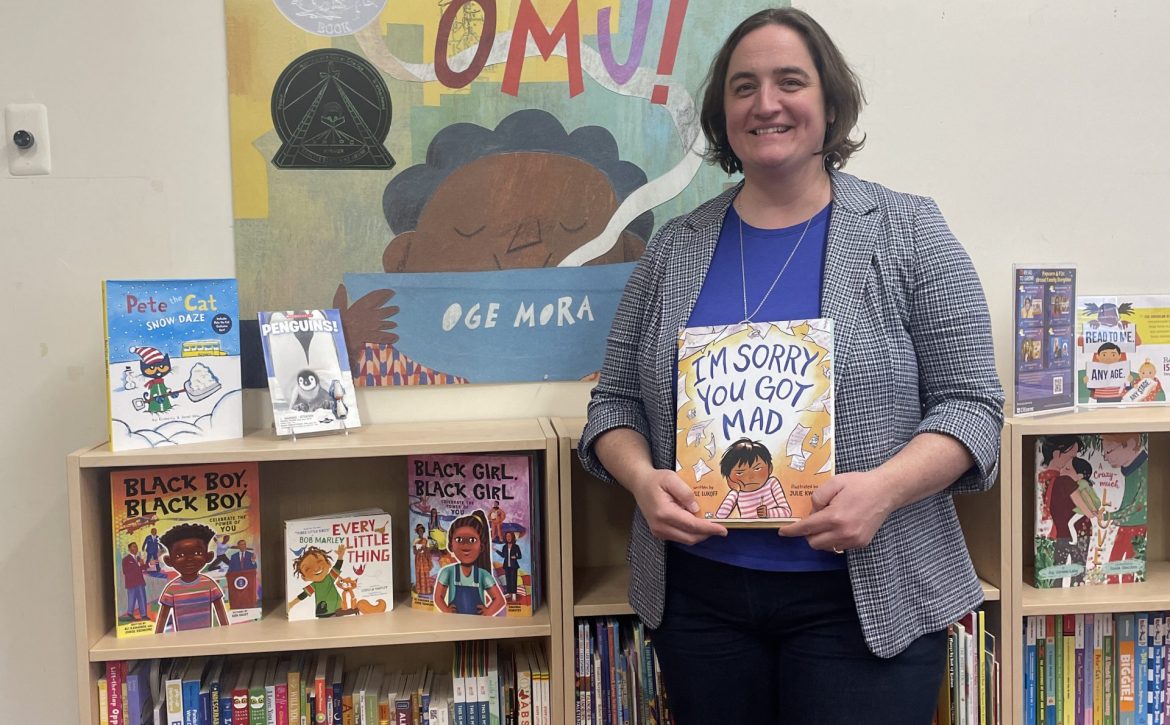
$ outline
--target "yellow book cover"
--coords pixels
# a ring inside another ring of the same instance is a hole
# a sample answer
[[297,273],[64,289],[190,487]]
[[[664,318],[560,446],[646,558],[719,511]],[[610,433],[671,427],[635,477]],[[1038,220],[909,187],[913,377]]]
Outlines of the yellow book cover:
[[803,518],[811,512],[811,494],[834,474],[833,384],[832,377],[833,321],[826,318],[777,322],[746,322],[729,325],[695,327],[680,329],[678,347],[676,470],[683,481],[692,487],[700,508],[696,515],[731,526],[774,526]]

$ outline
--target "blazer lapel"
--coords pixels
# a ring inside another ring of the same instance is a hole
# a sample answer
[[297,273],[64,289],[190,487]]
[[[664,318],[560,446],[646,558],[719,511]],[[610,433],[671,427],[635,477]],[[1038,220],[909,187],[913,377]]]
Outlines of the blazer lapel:
[[854,176],[834,171],[831,175],[834,206],[829,225],[824,275],[821,296],[822,316],[834,319],[834,350],[835,366],[840,366],[847,359],[853,339],[857,318],[862,306],[864,283],[871,263],[880,215],[870,213],[878,207]]
[[[743,182],[692,211],[677,231],[661,278],[660,295],[661,322],[655,359],[677,361],[677,333],[689,318],[700,291],[713,255],[727,210]],[[673,401],[675,364],[666,367],[670,374],[659,380],[659,392]]]

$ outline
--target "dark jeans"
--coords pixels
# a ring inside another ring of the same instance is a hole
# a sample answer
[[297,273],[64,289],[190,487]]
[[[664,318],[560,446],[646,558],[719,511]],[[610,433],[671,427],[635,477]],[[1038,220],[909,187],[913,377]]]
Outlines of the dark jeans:
[[773,724],[778,725],[930,725],[945,667],[946,630],[923,635],[895,657],[885,660],[871,653],[864,641],[847,571],[777,573],[747,570],[698,557],[671,547],[668,551],[665,619],[652,636],[671,707],[679,725]]

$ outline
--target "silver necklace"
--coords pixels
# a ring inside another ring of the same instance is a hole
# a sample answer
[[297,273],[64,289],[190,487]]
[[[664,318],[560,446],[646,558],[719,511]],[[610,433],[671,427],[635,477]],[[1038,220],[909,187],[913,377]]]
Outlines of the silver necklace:
[[808,220],[797,242],[760,302],[749,315],[746,294],[746,276],[743,241],[743,219],[736,212],[739,219],[739,238],[741,269],[741,278],[743,298],[744,323],[751,322],[753,317],[759,312],[781,278],[802,242],[815,215]]

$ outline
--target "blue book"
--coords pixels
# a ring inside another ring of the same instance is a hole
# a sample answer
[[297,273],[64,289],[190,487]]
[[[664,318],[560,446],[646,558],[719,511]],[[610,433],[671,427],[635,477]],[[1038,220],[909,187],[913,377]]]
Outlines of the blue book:
[[203,674],[208,658],[203,656],[190,658],[183,673],[181,682],[182,704],[182,719],[183,725],[200,725],[200,707],[201,701],[200,692]]
[[119,451],[242,437],[242,383],[240,357],[238,294],[235,279],[205,279],[201,280],[110,280],[103,283],[108,414],[111,450]]
[[1136,686],[1136,706],[1137,720],[1140,725],[1144,725],[1148,722],[1147,715],[1149,711],[1147,699],[1147,687],[1152,678],[1152,661],[1150,657],[1150,644],[1149,633],[1150,615],[1145,612],[1136,614],[1137,633],[1136,648],[1137,664],[1135,676]]
[[1027,617],[1024,622],[1025,662],[1025,674],[1024,678],[1025,690],[1024,705],[1025,725],[1036,725],[1036,684],[1037,662],[1036,639],[1036,617]]
[[141,660],[134,663],[126,678],[127,701],[125,707],[127,717],[126,722],[130,725],[142,725],[144,714],[149,711],[150,703],[150,687],[148,679],[149,661]]

